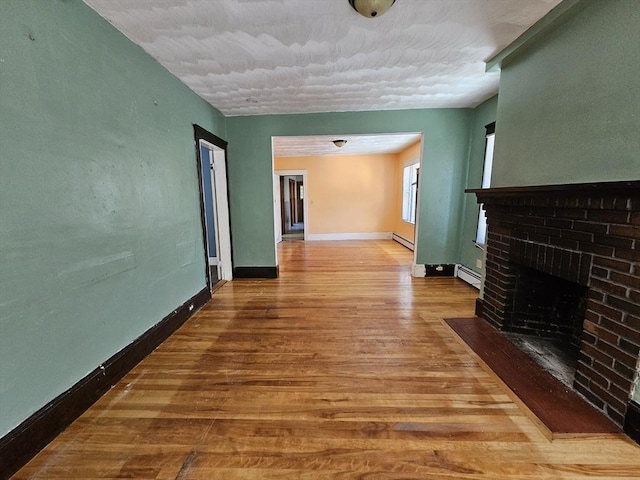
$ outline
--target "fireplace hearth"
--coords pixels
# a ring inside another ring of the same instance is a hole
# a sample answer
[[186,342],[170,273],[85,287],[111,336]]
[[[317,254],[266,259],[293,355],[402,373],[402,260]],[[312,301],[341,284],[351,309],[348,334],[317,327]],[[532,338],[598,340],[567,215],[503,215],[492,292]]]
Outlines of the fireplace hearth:
[[468,190],[477,195],[478,201],[484,203],[488,222],[487,256],[481,315],[487,322],[510,335],[541,338],[561,345],[562,351],[577,365],[572,387],[617,424],[624,425],[640,351],[640,181],[523,187],[510,187]]

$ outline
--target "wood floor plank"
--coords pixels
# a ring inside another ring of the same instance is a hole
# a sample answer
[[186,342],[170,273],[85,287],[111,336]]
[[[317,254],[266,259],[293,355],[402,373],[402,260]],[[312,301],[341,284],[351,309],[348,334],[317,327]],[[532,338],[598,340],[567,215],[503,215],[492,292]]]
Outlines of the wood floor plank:
[[239,280],[223,284],[210,302],[27,465],[15,475],[15,479],[100,479],[126,478],[158,480],[247,479],[463,479],[471,480],[640,479],[640,447],[628,440],[593,437],[548,441],[495,377],[487,373],[444,324],[442,318],[472,316],[477,290],[453,278],[412,278],[411,273],[412,253],[393,241],[358,242],[286,242],[279,245],[280,278],[271,280]]

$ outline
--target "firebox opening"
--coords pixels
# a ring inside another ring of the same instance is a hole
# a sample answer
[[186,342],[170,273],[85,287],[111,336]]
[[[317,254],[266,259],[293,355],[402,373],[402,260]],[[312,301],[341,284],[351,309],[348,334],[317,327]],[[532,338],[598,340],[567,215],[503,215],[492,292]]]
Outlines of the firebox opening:
[[538,337],[527,335],[503,332],[505,337],[536,362],[539,366],[559,380],[569,388],[573,388],[573,384],[577,367],[577,355],[571,350],[567,350],[565,343],[551,339]]
[[586,307],[588,287],[521,265],[513,265],[516,275],[511,316],[503,327],[509,339],[544,368],[568,386],[572,388],[575,371],[577,366]]

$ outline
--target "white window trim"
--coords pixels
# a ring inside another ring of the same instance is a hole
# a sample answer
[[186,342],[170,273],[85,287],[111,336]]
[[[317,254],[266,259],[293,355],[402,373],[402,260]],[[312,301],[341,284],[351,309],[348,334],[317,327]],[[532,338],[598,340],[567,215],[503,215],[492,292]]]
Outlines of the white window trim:
[[[415,158],[404,163],[402,177],[402,210],[401,215],[402,221],[408,224],[415,225],[417,217],[417,206],[418,200],[417,196],[418,184],[419,179],[416,176],[415,188],[415,192],[413,192],[411,187],[414,183],[409,184],[409,188],[406,187],[405,182],[405,170],[409,167],[414,167],[417,172],[420,168],[420,158]],[[410,210],[407,215],[406,209]],[[408,203],[414,203],[412,205]]]
[[[481,188],[490,188],[495,146],[495,130],[494,132],[486,134],[485,148],[483,165],[483,172]],[[487,229],[486,213],[483,204],[480,204],[478,218],[475,244],[483,248],[486,243]]]

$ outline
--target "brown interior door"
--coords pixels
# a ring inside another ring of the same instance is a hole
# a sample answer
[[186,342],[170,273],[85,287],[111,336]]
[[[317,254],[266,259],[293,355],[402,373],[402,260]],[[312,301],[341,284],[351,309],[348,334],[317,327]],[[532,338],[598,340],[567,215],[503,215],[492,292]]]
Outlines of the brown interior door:
[[297,203],[296,198],[296,192],[297,192],[295,180],[289,178],[289,196],[290,200],[289,205],[290,212],[289,219],[289,228],[291,228],[296,221],[296,207]]
[[280,194],[281,226],[281,230],[284,235],[288,232],[286,217],[287,219],[286,212],[284,182],[284,177],[280,176]]
[[303,182],[301,181],[296,183],[296,210],[297,216],[296,223],[303,223],[304,221],[303,195]]

